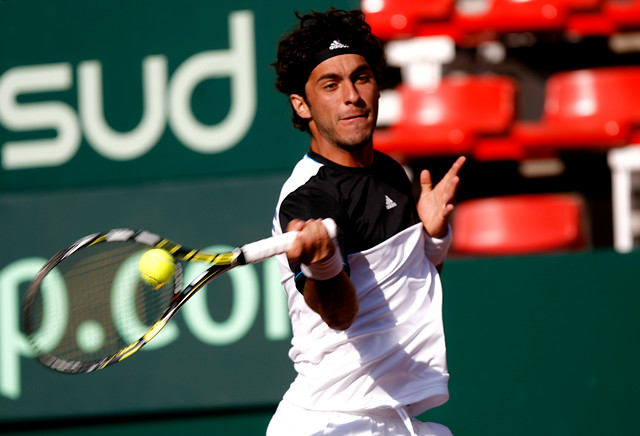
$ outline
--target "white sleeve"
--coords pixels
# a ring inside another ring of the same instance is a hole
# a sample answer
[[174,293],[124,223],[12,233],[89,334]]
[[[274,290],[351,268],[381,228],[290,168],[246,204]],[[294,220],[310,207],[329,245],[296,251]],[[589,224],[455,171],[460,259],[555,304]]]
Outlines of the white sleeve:
[[426,237],[425,250],[427,258],[436,266],[442,264],[446,258],[452,239],[452,233],[449,225],[446,235],[442,238],[436,238],[432,237],[427,234]]

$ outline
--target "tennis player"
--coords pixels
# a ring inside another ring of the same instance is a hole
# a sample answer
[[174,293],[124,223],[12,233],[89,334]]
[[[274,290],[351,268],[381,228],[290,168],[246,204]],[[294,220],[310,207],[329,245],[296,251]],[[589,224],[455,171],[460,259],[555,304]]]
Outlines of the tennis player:
[[[294,230],[301,232],[292,249],[278,259],[289,304],[293,333],[290,354],[298,375],[282,399],[266,433],[270,436],[341,435],[451,435],[448,427],[419,421],[414,417],[448,400],[448,374],[442,316],[442,292],[438,269],[444,260],[451,238],[448,223],[464,159],[460,157],[435,187],[427,170],[420,174],[422,191],[416,205],[411,185],[400,164],[374,150],[372,137],[377,120],[380,76],[385,60],[382,45],[365,22],[362,12],[330,9],[325,13],[315,12],[299,17],[299,24],[280,40],[276,62],[277,88],[290,98],[294,126],[310,134],[311,146],[282,188],[273,223],[273,234]],[[337,243],[330,240],[320,218],[333,217],[339,228]]]

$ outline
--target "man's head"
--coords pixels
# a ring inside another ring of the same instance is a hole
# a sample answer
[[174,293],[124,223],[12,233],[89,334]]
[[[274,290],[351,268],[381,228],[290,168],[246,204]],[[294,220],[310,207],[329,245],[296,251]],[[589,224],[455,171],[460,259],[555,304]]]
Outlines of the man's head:
[[[277,60],[273,65],[277,73],[276,88],[287,96],[296,95],[306,97],[305,86],[312,72],[318,65],[334,56],[345,54],[356,54],[365,58],[378,84],[385,65],[385,60],[382,42],[372,34],[369,26],[364,20],[364,15],[360,10],[347,11],[332,9],[324,13],[314,12],[301,16],[297,14],[300,22],[292,31],[284,36],[279,42]],[[300,117],[294,107],[292,123],[298,130],[309,131],[309,120]]]

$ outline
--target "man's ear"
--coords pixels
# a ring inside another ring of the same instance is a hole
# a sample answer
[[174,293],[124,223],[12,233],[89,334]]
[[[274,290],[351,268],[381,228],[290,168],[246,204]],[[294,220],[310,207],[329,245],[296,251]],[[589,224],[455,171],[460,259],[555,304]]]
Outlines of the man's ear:
[[295,94],[291,94],[289,98],[292,106],[300,118],[305,119],[311,119],[311,114],[308,105],[305,100],[301,95]]

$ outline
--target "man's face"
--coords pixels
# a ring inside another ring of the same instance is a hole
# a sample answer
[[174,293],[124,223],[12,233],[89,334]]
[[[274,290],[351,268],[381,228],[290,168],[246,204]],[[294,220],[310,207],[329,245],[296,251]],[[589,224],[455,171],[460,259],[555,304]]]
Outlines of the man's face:
[[313,139],[320,147],[329,146],[337,147],[347,150],[359,147],[370,143],[376,123],[378,111],[379,88],[369,64],[362,56],[355,54],[344,54],[327,59],[314,68],[309,77],[305,86],[306,98],[292,96],[292,103],[300,116],[310,120],[309,126]]

